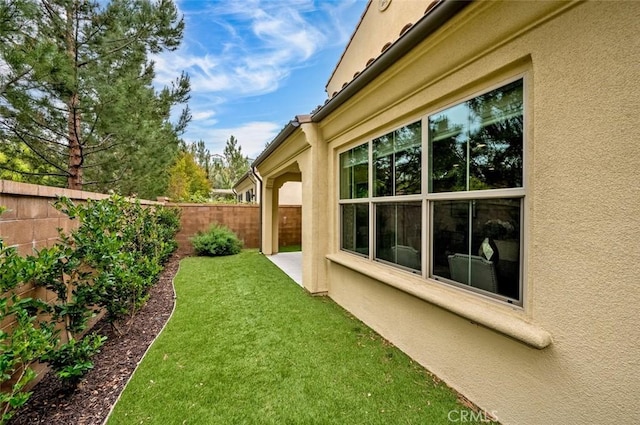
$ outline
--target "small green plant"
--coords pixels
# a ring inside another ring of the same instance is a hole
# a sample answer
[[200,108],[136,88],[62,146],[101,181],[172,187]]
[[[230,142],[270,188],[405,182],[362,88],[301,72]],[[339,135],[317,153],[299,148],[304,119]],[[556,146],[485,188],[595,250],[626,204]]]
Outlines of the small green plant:
[[42,268],[42,264],[28,261],[18,255],[13,247],[5,247],[0,238],[0,289],[4,294],[0,299],[0,323],[13,323],[5,329],[0,330],[0,382],[4,390],[0,393],[0,424],[4,424],[14,415],[15,411],[26,403],[32,393],[24,391],[26,386],[37,376],[31,366],[40,360],[43,355],[55,347],[58,332],[54,330],[54,325],[48,321],[47,313],[51,312],[51,307],[39,299],[23,298],[9,291],[29,280],[36,269]]
[[79,381],[94,365],[91,360],[94,355],[98,353],[101,346],[103,345],[107,338],[96,333],[92,333],[79,340],[73,339],[44,355],[42,360],[48,363],[62,381],[71,386],[75,386]]
[[197,255],[212,256],[221,256],[238,254],[242,250],[243,243],[236,235],[233,231],[223,225],[213,224],[207,232],[198,232],[195,236],[190,239]]

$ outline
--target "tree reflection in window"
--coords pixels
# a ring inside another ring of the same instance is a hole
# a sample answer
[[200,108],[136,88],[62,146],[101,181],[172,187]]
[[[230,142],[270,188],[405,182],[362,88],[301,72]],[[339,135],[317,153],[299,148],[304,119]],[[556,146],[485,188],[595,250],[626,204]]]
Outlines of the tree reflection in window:
[[431,193],[522,187],[523,147],[523,83],[521,79],[507,85],[447,109],[429,118],[429,130],[430,134],[429,153],[429,188]]
[[368,157],[368,144],[363,144],[341,154],[340,157],[340,199],[349,199],[364,198],[368,197],[368,172],[369,168]]
[[374,197],[416,194],[421,193],[421,122],[417,122],[385,135],[373,141],[373,163]]

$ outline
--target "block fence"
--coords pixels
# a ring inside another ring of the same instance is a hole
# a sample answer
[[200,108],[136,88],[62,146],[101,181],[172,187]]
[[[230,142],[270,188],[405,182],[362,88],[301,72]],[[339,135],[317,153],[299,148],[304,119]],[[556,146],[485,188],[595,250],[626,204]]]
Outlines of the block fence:
[[[253,204],[174,204],[170,203],[166,206],[178,207],[181,211],[181,229],[176,237],[179,245],[179,254],[193,254],[193,249],[188,239],[199,231],[206,231],[214,223],[223,224],[235,232],[244,243],[244,248],[259,248],[260,222],[260,206]],[[301,206],[279,206],[279,236],[280,246],[301,245]]]
[[[6,246],[15,246],[21,255],[32,254],[33,250],[51,246],[58,240],[58,227],[67,233],[78,225],[78,220],[71,220],[52,206],[58,196],[65,196],[78,203],[90,199],[104,199],[110,196],[105,194],[0,180],[0,206],[8,208],[0,217],[0,235]],[[205,204],[173,203],[139,200],[143,205],[164,205],[181,209],[181,229],[176,236],[181,254],[189,254],[193,253],[189,238],[199,231],[206,231],[212,223],[223,224],[235,232],[244,242],[246,248],[259,248],[259,206],[252,204]],[[281,246],[301,244],[301,206],[279,206],[279,238]]]

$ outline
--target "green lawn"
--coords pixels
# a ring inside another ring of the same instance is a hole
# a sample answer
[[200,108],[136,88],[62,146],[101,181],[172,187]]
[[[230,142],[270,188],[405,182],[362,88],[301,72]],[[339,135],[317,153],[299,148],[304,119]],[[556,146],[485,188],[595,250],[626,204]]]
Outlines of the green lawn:
[[267,259],[255,251],[245,251],[236,256],[213,258],[185,258],[175,279],[177,303],[174,315],[141,364],[116,406],[107,424],[449,424],[448,412],[466,410],[457,400],[456,394],[442,383],[435,382],[429,373],[326,297],[312,297],[285,275]]
[[299,245],[295,245],[281,246],[279,247],[278,252],[296,252],[301,251],[301,245],[297,244]]

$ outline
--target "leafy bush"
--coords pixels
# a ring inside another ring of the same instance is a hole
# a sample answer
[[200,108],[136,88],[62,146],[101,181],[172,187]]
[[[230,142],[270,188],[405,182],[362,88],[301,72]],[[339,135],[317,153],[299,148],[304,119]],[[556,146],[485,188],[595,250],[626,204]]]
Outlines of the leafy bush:
[[[175,236],[180,224],[178,211],[160,206],[143,207],[138,200],[130,201],[116,194],[106,199],[77,205],[67,198],[60,198],[54,206],[71,218],[80,220],[80,226],[69,234],[60,233],[60,241],[52,247],[36,251],[35,255],[20,257],[13,248],[6,248],[0,238],[0,321],[14,324],[0,333],[0,380],[3,390],[0,394],[0,424],[6,423],[17,409],[27,401],[31,394],[23,390],[36,375],[31,366],[37,362],[47,362],[60,378],[69,385],[75,385],[84,374],[94,366],[91,360],[107,338],[95,334],[79,338],[87,328],[88,320],[104,308],[111,323],[128,314],[133,314],[148,299],[148,290],[157,280],[163,264],[177,247]],[[51,305],[41,300],[20,297],[11,290],[29,282],[54,292],[57,297]],[[66,343],[61,343],[60,333],[64,333]]]
[[94,292],[98,296],[94,301],[97,306],[105,308],[107,312],[107,317],[112,323],[128,314],[134,313],[147,297],[149,289],[157,280],[163,264],[177,247],[175,236],[179,228],[179,214],[177,210],[158,206],[143,207],[138,200],[128,200],[118,195],[111,195],[110,198],[98,201],[90,200],[85,204],[75,204],[67,198],[60,198],[54,206],[72,218],[78,218],[82,225],[69,236],[61,236],[63,244],[74,249],[74,255],[83,266],[79,268],[91,270],[91,280]]
[[76,384],[93,366],[91,359],[95,354],[99,353],[99,348],[103,345],[107,338],[94,333],[79,340],[73,339],[44,355],[42,360],[49,364],[59,378],[72,385]]
[[14,412],[27,402],[31,394],[23,389],[37,376],[31,366],[40,360],[43,355],[55,347],[57,340],[57,333],[46,315],[51,309],[44,301],[30,298],[21,298],[17,295],[8,291],[17,288],[21,283],[29,281],[34,272],[41,268],[41,264],[30,262],[18,255],[14,248],[4,246],[3,242],[0,238],[0,289],[4,294],[0,299],[0,322],[5,323],[14,322],[9,329],[0,330],[0,384],[4,388],[0,395],[0,424],[4,424],[13,416]]
[[0,320],[15,320],[10,332],[0,331],[0,382],[6,389],[0,393],[0,402],[1,410],[0,423],[4,424],[13,416],[15,411],[27,402],[31,394],[23,390],[37,375],[31,367],[34,363],[40,361],[41,357],[55,347],[57,334],[52,324],[45,322],[36,312],[43,311],[47,308],[45,303],[39,300],[28,298],[19,299],[15,294],[8,298],[0,298]]
[[198,255],[213,256],[218,256],[233,255],[238,253],[242,250],[243,243],[230,229],[221,225],[213,224],[207,232],[198,232],[195,236],[190,239],[194,247],[195,251]]

